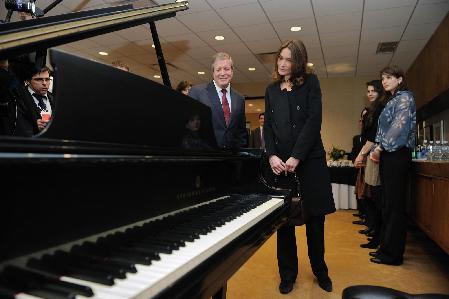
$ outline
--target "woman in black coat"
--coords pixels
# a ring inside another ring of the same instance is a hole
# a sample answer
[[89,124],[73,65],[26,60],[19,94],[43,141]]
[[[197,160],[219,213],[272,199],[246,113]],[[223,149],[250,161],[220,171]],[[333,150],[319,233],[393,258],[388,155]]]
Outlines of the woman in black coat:
[[[328,275],[328,269],[324,260],[324,227],[325,215],[335,211],[329,174],[326,163],[325,153],[320,134],[322,117],[321,92],[317,75],[306,73],[307,63],[307,54],[304,44],[298,40],[289,40],[279,48],[275,70],[275,82],[266,87],[265,104],[266,110],[264,127],[266,150],[272,171],[277,175],[285,175],[296,172],[299,178],[305,211],[308,217],[306,224],[306,231],[309,257],[313,273],[317,277],[320,287],[328,292],[332,291],[332,283]],[[298,264],[295,231],[295,226],[285,225],[277,231],[277,249],[278,263],[281,280],[279,287],[281,293],[289,293],[292,289],[298,273]]]

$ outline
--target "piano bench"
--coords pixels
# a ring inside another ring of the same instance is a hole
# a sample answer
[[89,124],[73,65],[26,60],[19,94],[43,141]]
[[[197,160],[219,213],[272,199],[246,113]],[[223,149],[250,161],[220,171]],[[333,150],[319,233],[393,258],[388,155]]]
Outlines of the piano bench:
[[378,286],[366,285],[358,285],[354,286],[351,286],[344,289],[342,295],[342,299],[449,299],[449,295],[441,294],[411,294],[390,288]]

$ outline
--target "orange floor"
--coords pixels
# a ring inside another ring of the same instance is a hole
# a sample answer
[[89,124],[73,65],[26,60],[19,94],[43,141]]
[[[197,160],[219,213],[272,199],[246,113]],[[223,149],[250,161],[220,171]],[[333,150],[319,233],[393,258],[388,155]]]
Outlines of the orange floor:
[[398,267],[374,264],[369,261],[368,253],[370,249],[363,249],[358,246],[366,241],[365,237],[358,233],[362,226],[352,224],[354,211],[342,210],[326,217],[325,237],[326,243],[326,260],[333,283],[334,290],[331,294],[320,289],[311,271],[307,255],[304,227],[297,227],[297,242],[299,250],[299,264],[300,272],[292,292],[286,295],[281,295],[278,291],[279,278],[277,270],[276,253],[276,238],[274,234],[245,265],[229,280],[228,285],[227,297],[231,299],[252,298],[315,298],[341,298],[342,290],[348,286],[362,284],[385,286],[412,293],[449,293],[449,256],[440,250],[437,246],[418,230],[412,226],[409,231],[404,264]]

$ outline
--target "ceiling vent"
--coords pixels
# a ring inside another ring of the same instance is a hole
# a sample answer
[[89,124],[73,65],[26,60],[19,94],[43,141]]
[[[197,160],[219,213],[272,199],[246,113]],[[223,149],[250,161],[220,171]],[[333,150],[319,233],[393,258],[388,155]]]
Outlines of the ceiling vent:
[[396,42],[381,42],[379,43],[377,48],[376,53],[377,54],[393,53],[396,49],[399,43],[399,41],[394,41]]
[[274,64],[276,61],[276,56],[277,52],[270,52],[266,53],[258,53],[256,54],[259,59],[259,61],[265,64]]

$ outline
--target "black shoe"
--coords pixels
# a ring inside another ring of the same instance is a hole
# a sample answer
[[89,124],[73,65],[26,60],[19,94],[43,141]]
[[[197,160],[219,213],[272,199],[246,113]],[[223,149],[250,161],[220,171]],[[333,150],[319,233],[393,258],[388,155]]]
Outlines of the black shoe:
[[356,217],[362,217],[363,215],[359,213],[354,213],[353,216]]
[[352,222],[353,224],[362,225],[366,225],[366,222],[362,220],[356,220]]
[[332,282],[328,275],[325,276],[320,276],[320,277],[316,279],[318,279],[318,283],[321,288],[327,292],[332,292],[333,287],[332,286]]
[[371,251],[373,252],[369,252],[369,255],[372,257],[377,257],[378,253],[379,255],[378,251]]
[[400,259],[394,259],[386,256],[382,254],[377,254],[376,257],[371,258],[370,261],[374,263],[381,264],[391,265],[398,266],[402,264],[404,260]]
[[365,244],[361,244],[360,247],[363,248],[375,249],[380,245],[379,242],[375,241],[371,241]]
[[364,234],[368,236],[370,234],[372,234],[370,233],[374,231],[373,230],[369,228],[367,228],[365,229],[357,231],[361,234]]
[[375,231],[374,229],[370,230],[366,235],[368,237],[374,237],[376,232]]
[[294,282],[290,280],[281,280],[281,282],[279,286],[279,290],[281,294],[287,294],[289,293],[293,290],[293,286]]

